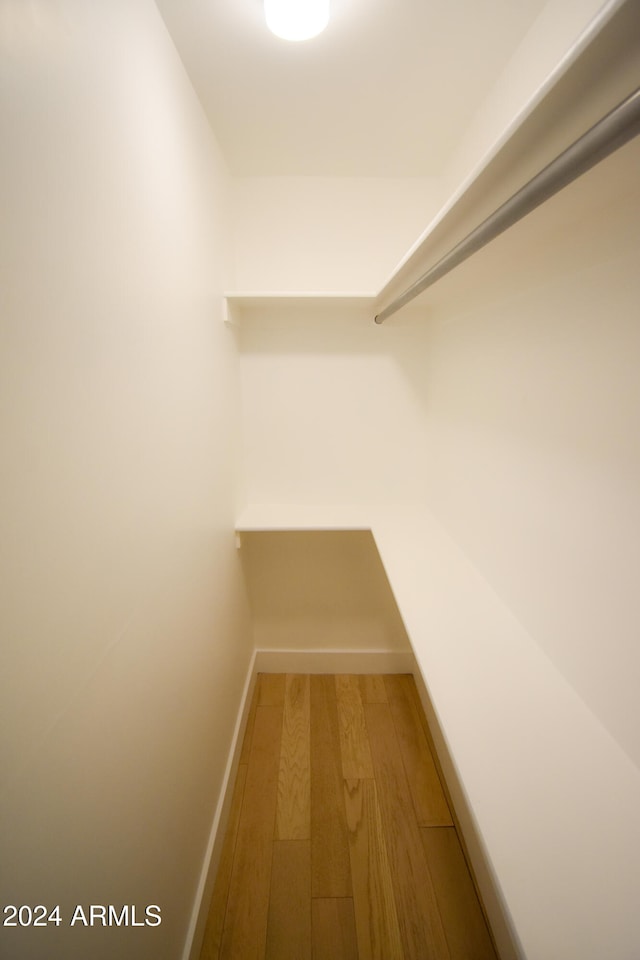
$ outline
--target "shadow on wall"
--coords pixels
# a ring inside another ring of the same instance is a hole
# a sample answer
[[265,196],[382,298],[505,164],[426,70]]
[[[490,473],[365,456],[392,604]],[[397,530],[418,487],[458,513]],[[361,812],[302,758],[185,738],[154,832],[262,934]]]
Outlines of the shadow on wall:
[[410,650],[410,644],[372,535],[367,531],[293,531],[243,533],[241,555],[253,617],[255,644],[258,649],[279,649],[390,651]]

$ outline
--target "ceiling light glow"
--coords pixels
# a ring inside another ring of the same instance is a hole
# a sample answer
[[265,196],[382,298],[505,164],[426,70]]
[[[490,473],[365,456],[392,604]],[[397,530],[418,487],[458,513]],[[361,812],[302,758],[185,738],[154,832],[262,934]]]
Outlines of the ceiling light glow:
[[269,29],[278,37],[292,41],[298,41],[312,38],[324,30],[329,20],[329,14],[330,0],[264,0],[265,17]]

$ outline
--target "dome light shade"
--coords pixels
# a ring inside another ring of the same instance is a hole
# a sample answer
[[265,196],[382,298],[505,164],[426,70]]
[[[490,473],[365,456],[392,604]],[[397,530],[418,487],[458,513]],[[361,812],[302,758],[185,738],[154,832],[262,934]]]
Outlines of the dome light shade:
[[277,36],[290,41],[298,41],[312,38],[324,30],[328,23],[329,15],[330,0],[264,0],[265,17],[269,29]]

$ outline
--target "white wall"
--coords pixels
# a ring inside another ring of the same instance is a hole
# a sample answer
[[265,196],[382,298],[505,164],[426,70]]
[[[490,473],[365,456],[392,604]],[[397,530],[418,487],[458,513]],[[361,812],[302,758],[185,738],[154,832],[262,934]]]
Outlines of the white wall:
[[253,618],[256,647],[261,650],[396,652],[410,650],[409,641],[370,531],[288,531],[243,533],[241,553]]
[[[1,249],[0,359],[2,658],[0,708],[2,763],[0,898],[3,904],[61,905],[63,924],[46,930],[0,928],[2,956],[175,960],[182,949],[247,668],[251,644],[246,600],[233,538],[238,387],[234,338],[221,321],[221,290],[231,282],[227,178],[221,156],[152,0],[117,0],[93,5],[77,0],[0,1]],[[160,904],[163,920],[159,928],[90,930],[67,925],[74,904]]]
[[[389,498],[422,499],[423,453],[414,443],[423,415],[407,389],[406,379],[391,354],[408,342],[405,330],[375,327],[372,308],[355,310],[320,301],[284,311],[277,305],[252,309],[238,322],[242,374],[244,494],[248,503],[313,504],[386,502]],[[285,178],[242,178],[234,180],[236,279],[240,291],[355,292],[374,294],[440,202],[440,184],[434,180]]]
[[270,315],[242,321],[240,332],[243,411],[245,493],[249,504],[363,504],[397,502],[422,502],[428,454],[420,440],[425,416],[397,357],[414,349],[414,334],[411,324],[382,327],[374,325],[372,311],[357,316],[329,305],[300,309],[299,315],[280,318]]
[[235,244],[237,289],[245,291],[351,291],[375,293],[436,210],[442,196],[439,180],[431,178],[396,179],[363,178],[268,177],[264,178],[239,178],[234,181],[235,211]]
[[640,143],[634,140],[434,288],[430,301],[433,317],[426,331],[422,352],[408,372],[414,383],[422,383],[430,461],[427,489],[430,504],[478,568],[635,763],[640,766],[640,741],[637,717],[637,678],[639,673],[637,575],[640,564],[640,390],[636,361],[640,351],[638,258],[640,250],[638,163]]

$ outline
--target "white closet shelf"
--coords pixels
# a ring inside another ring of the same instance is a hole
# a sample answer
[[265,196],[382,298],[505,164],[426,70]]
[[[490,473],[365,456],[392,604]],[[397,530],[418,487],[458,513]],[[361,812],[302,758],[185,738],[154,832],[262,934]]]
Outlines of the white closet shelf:
[[257,291],[227,291],[224,295],[229,302],[242,306],[267,305],[276,303],[291,304],[300,303],[305,304],[311,300],[336,302],[348,304],[360,303],[371,304],[376,300],[376,293],[357,291]]
[[340,530],[369,530],[373,527],[371,509],[364,505],[304,505],[252,504],[243,511],[237,521],[236,528],[238,533],[248,532]]
[[[636,49],[637,15],[628,3],[628,15],[624,15],[625,0],[607,0],[550,71],[526,92],[509,120],[462,177],[443,205],[393,271],[377,294],[377,305],[380,309],[414,283],[472,230],[592,125],[637,87],[639,74]],[[612,44],[619,62],[613,70],[611,63]],[[598,77],[598,87],[594,90],[593,77]]]
[[[613,72],[610,67],[611,32],[604,29],[624,5],[623,0],[608,0],[549,73],[525,94],[515,113],[470,167],[422,233],[377,291],[261,290],[233,290],[225,293],[225,323],[240,323],[245,319],[288,320],[328,314],[333,318],[369,321],[402,290],[414,282],[456,243],[592,124],[637,86],[637,69],[629,56],[621,56],[621,66]],[[621,34],[634,34],[624,17],[619,17],[612,26],[617,35],[617,48],[624,50],[634,40]],[[600,75],[599,64],[606,68],[606,90],[600,85],[597,96],[584,97],[576,94],[589,87],[590,78]],[[418,300],[413,308],[416,313],[425,307]]]
[[240,323],[246,319],[290,319],[326,313],[335,318],[350,318],[367,321],[372,320],[375,313],[376,296],[373,292],[351,291],[229,291],[224,294],[226,308],[225,323]]
[[[235,324],[245,319],[292,320],[331,315],[334,320],[353,319],[368,322],[402,290],[412,284],[456,243],[589,127],[637,86],[637,58],[621,55],[619,68],[611,70],[611,30],[605,31],[610,22],[617,38],[616,49],[626,51],[635,34],[623,16],[614,21],[614,14],[625,6],[624,0],[608,0],[547,75],[540,77],[536,85],[525,93],[514,114],[470,167],[422,233],[377,291],[236,290],[225,292],[225,322]],[[607,84],[599,83],[598,96],[579,96],[601,72],[601,65]],[[425,309],[418,299],[413,306],[414,315]],[[405,317],[412,306],[404,306]]]

